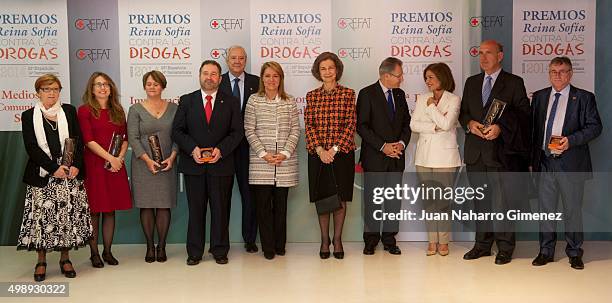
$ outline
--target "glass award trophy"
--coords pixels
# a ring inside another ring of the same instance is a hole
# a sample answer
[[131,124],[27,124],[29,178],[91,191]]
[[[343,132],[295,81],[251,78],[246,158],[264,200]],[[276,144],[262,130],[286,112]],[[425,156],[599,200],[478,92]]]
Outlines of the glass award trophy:
[[[61,164],[62,165],[67,167],[71,167],[72,166],[74,161],[75,147],[75,139],[73,138],[66,138],[64,142],[64,147],[62,155]],[[70,172],[66,169],[64,169],[67,175]]]
[[160,169],[164,169],[168,166],[167,165],[166,163],[162,163],[163,159],[163,154],[159,140],[159,137],[156,135],[152,135],[148,136],[148,141],[151,152],[152,160],[156,162],[156,163],[160,165]]
[[[113,132],[110,145],[107,151],[110,154],[114,157],[116,157],[119,155],[123,141],[123,135]],[[104,168],[108,170],[111,170],[111,165],[109,161],[105,161]]]
[[481,132],[488,127],[496,123],[497,121],[501,116],[505,108],[507,103],[498,99],[495,98],[492,100],[486,115],[482,121],[483,127],[479,128]]

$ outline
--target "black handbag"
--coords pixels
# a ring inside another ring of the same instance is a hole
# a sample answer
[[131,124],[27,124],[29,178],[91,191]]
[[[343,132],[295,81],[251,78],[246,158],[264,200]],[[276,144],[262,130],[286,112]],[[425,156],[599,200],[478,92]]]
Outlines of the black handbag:
[[[322,163],[320,167],[319,174],[317,180],[318,185],[317,188],[317,199],[315,202],[316,210],[319,215],[324,214],[330,213],[341,208],[341,205],[333,169],[333,165],[328,166],[331,172],[332,182],[325,182],[321,183],[322,178],[321,177],[325,164]],[[333,184],[333,188],[329,188],[331,184]],[[328,188],[320,188],[325,185]]]

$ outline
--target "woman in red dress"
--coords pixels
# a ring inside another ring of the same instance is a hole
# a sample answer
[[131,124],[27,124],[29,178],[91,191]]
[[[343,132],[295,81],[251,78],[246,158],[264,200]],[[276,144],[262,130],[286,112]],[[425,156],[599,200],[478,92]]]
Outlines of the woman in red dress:
[[[118,261],[112,255],[111,248],[115,224],[115,210],[126,210],[132,207],[130,190],[124,163],[124,158],[128,145],[126,134],[126,118],[125,113],[120,103],[116,85],[108,75],[100,72],[94,72],[90,77],[82,99],[84,104],[78,108],[78,117],[85,146],[84,160],[85,164],[85,185],[91,212],[91,219],[94,237],[90,242],[91,255],[90,259],[94,267],[100,268],[104,266],[99,254],[97,245],[100,216],[102,212],[102,232],[104,249],[101,258],[110,265],[117,265]],[[111,143],[113,133],[122,135],[124,139],[119,155],[115,157],[107,151]],[[109,170],[105,168],[105,161],[110,164]]]

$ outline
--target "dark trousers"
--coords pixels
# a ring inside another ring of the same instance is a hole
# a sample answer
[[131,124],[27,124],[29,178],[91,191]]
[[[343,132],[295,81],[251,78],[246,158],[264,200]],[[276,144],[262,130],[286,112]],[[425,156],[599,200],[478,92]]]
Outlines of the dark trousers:
[[207,206],[210,207],[211,215],[210,247],[209,252],[216,256],[227,256],[229,249],[229,214],[231,199],[233,180],[233,176],[212,176],[204,174],[202,175],[185,175],[185,181],[189,212],[188,228],[187,233],[187,242],[186,244],[188,256],[195,258],[201,258],[204,252],[205,241],[206,217]]
[[[512,192],[517,190],[516,179],[516,175],[507,174],[500,171],[500,167],[487,166],[480,157],[476,163],[467,165],[468,179],[472,187],[485,187],[485,198],[482,200],[474,200],[474,211],[479,213],[492,212],[501,212],[505,214],[507,210],[516,208],[513,205]],[[486,251],[490,251],[494,242],[497,244],[498,251],[506,254],[512,256],[516,243],[514,229],[514,225],[509,221],[497,221],[486,220],[482,221],[476,221],[476,231],[474,248]]]
[[399,221],[395,220],[388,220],[380,221],[374,219],[375,211],[380,210],[387,213],[396,213],[400,211],[401,207],[401,200],[387,200],[380,204],[373,203],[373,189],[376,187],[390,187],[395,188],[396,184],[401,184],[402,180],[402,172],[377,172],[375,173],[364,173],[364,195],[363,206],[364,228],[363,239],[366,247],[375,247],[380,240],[384,246],[396,246],[396,241],[395,237],[399,230]]
[[259,226],[260,238],[262,249],[265,253],[272,253],[284,251],[286,242],[286,226],[288,187],[279,187],[272,185],[251,185],[251,187],[254,203],[256,207],[257,221]]
[[[547,213],[557,212],[558,199],[560,195],[563,207],[563,220],[565,224],[565,238],[567,243],[565,251],[568,257],[582,256],[583,252],[582,248],[583,240],[582,206],[584,187],[584,183],[582,179],[578,178],[573,178],[570,173],[564,173],[559,160],[551,157],[547,157],[543,155],[542,166],[542,171],[539,176],[538,188],[539,200],[539,211]],[[554,256],[557,237],[556,228],[556,221],[552,220],[542,220],[540,223],[540,253],[552,257]]]
[[241,198],[242,212],[242,236],[245,243],[253,243],[256,241],[257,233],[256,209],[252,198],[249,186],[249,145],[245,138],[236,150],[234,159],[236,171],[236,179]]

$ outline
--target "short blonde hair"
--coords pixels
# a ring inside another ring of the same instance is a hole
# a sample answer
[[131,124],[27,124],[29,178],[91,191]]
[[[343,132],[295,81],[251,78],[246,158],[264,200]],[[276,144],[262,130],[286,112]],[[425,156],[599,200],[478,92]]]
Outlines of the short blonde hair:
[[44,85],[50,85],[54,83],[58,84],[61,91],[62,86],[60,81],[58,77],[52,74],[45,74],[41,76],[35,81],[35,90],[38,92],[40,88]]

